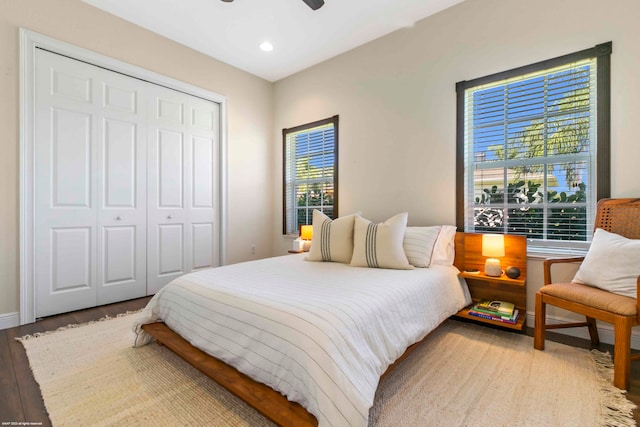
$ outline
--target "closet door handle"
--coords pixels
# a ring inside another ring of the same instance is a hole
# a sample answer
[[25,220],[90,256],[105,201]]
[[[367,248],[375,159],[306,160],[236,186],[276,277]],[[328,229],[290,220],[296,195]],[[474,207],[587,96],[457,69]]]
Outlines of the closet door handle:
[[168,215],[167,218],[167,219],[171,220],[169,219],[172,219],[172,215]]
[[123,219],[122,216],[118,216],[117,215],[116,220],[121,221]]

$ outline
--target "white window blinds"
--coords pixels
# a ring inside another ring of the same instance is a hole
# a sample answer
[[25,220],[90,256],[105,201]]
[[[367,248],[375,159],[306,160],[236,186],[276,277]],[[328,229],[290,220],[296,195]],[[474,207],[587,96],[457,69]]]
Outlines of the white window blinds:
[[332,118],[289,129],[283,130],[284,150],[284,234],[297,234],[300,225],[312,224],[312,210],[318,209],[333,219],[337,213],[337,130],[338,116]]

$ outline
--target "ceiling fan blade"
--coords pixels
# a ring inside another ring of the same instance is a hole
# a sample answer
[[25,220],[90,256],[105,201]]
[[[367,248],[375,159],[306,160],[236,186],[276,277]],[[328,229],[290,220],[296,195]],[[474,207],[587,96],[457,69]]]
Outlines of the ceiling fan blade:
[[[316,10],[323,6],[324,4],[324,0],[303,0],[312,10]],[[233,2],[233,0],[221,0],[224,2]]]
[[303,0],[312,10],[316,10],[323,6],[324,4],[324,0]]

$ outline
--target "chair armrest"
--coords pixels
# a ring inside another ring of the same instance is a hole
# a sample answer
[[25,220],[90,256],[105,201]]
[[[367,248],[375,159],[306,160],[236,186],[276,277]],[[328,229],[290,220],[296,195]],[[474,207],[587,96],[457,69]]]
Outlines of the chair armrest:
[[548,284],[552,283],[551,276],[551,265],[558,263],[571,263],[582,262],[585,257],[583,256],[576,256],[578,257],[558,258],[548,258],[543,261],[544,277],[544,285],[548,285]]

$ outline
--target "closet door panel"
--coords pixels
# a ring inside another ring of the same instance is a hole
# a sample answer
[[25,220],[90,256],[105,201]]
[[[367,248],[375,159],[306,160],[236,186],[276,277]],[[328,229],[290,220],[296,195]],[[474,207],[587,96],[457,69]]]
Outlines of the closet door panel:
[[138,141],[136,135],[136,124],[118,120],[107,119],[103,122],[105,126],[104,149],[104,208],[135,208],[138,199],[137,194],[136,178],[139,173],[136,162],[138,155]]
[[214,245],[213,224],[211,223],[192,223],[191,228],[193,245],[192,246],[192,262],[191,269],[194,270],[205,268],[209,268],[213,266]]
[[214,187],[215,183],[213,177],[214,173],[215,147],[213,137],[192,136],[192,184],[192,197],[189,208],[190,216],[189,220],[192,245],[191,269],[195,270],[215,266],[214,235],[214,216],[213,211]]
[[192,185],[191,198],[189,202],[189,220],[192,245],[191,269],[193,270],[218,266],[219,252],[219,231],[216,226],[218,222],[217,213],[219,208],[217,204],[219,183],[217,178],[219,174],[219,105],[192,97],[189,101],[190,125],[190,141],[193,155],[191,167],[192,171],[191,181]]
[[51,108],[51,116],[51,152],[52,165],[50,178],[52,183],[53,197],[53,207],[90,207],[91,187],[91,176],[93,172],[91,161],[92,152],[91,129],[92,118],[90,114],[55,108]]
[[35,92],[36,96],[34,157],[35,183],[34,203],[35,207],[35,267],[36,317],[40,317],[95,306],[96,298],[96,287],[97,241],[96,237],[97,195],[96,126],[98,118],[98,102],[95,98],[96,83],[92,76],[90,66],[41,50],[36,50]]
[[185,154],[185,147],[183,139],[184,134],[180,132],[158,129],[157,152],[158,171],[157,175],[158,183],[158,209],[183,209],[185,184],[184,168]]
[[[134,79],[126,84],[122,85],[105,83],[103,87],[104,99],[104,106],[105,110],[116,112],[120,112],[128,114],[138,115],[140,106],[139,102],[140,96],[140,86],[142,83]],[[131,87],[131,83],[135,83],[136,87]],[[113,81],[113,76],[111,76],[110,81]]]
[[91,261],[92,255],[92,231],[90,227],[73,227],[68,228],[51,228],[51,255],[52,275],[51,292],[55,294],[63,292],[86,290],[91,289],[92,277],[91,271],[93,266]]
[[98,144],[100,161],[99,188],[99,226],[98,305],[140,297],[146,295],[146,186],[147,114],[145,105],[140,100],[145,98],[148,84],[107,70],[100,69],[95,71],[100,87],[100,115]]
[[137,226],[123,226],[119,227],[103,227],[103,247],[104,285],[110,285],[121,284],[125,282],[129,283],[136,279],[136,264],[140,261],[136,253],[136,242]]
[[159,256],[158,271],[160,275],[177,274],[184,274],[184,269],[183,263],[184,255],[184,246],[183,248],[184,237],[183,224],[163,224],[158,226],[159,246],[158,244]]
[[155,99],[154,101],[156,113],[155,118],[157,122],[166,125],[174,125],[182,129],[185,125],[184,113],[186,108],[185,95],[171,90],[157,87],[155,91]]
[[188,95],[156,86],[151,89],[151,95],[147,104],[150,111],[149,123],[148,160],[148,221],[147,294],[154,294],[170,281],[189,271],[190,235],[187,231],[188,219],[187,201],[191,198],[190,188],[191,160],[192,152],[188,139],[186,116]]
[[208,138],[195,135],[192,139],[193,165],[192,163],[193,174],[192,208],[213,208],[213,187],[214,183],[213,179],[214,169],[214,143],[213,138]]

